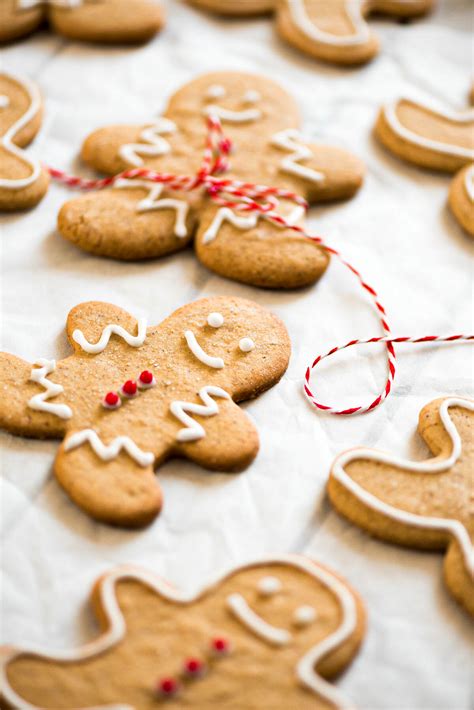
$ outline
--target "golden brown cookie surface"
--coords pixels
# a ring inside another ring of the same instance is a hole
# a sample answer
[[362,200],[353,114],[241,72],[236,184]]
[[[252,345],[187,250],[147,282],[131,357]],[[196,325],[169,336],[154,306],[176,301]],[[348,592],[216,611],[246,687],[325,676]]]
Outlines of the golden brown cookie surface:
[[109,304],[94,302],[79,305],[68,314],[67,333],[75,354],[61,361],[41,360],[32,365],[6,353],[2,354],[0,421],[2,427],[15,434],[37,437],[66,438],[58,453],[55,464],[56,477],[71,498],[92,516],[102,521],[132,527],[149,523],[161,509],[161,494],[153,470],[171,456],[185,457],[209,469],[233,472],[246,468],[256,456],[259,445],[256,429],[236,403],[253,398],[278,382],[288,366],[290,345],[286,329],[278,318],[253,302],[242,299],[222,297],[197,301],[178,310],[158,326],[147,327],[144,318],[138,321],[122,309]]
[[411,462],[393,455],[371,449],[352,449],[340,455],[333,465],[328,486],[329,496],[336,509],[351,521],[377,537],[403,545],[422,548],[447,550],[444,567],[445,581],[452,595],[474,616],[474,517],[473,502],[474,468],[474,401],[452,397],[429,403],[420,413],[419,432],[436,458],[423,462]]
[[0,4],[0,41],[6,42],[30,33],[39,26],[42,21],[48,21],[53,30],[68,38],[85,41],[105,43],[138,43],[150,40],[164,25],[164,12],[157,0],[133,0],[133,12],[129,0],[3,0]]
[[103,576],[96,585],[92,595],[92,603],[104,634],[89,645],[55,658],[48,653],[31,654],[25,649],[3,648],[2,659],[6,682],[2,688],[3,698],[13,705],[28,701],[30,708],[82,708],[117,705],[144,710],[153,710],[158,707],[211,709],[217,706],[226,710],[309,709],[327,710],[349,706],[347,698],[327,680],[348,665],[357,651],[364,632],[364,611],[360,600],[348,584],[326,568],[305,557],[286,555],[281,557],[236,569],[195,596],[186,595],[150,573],[133,568],[119,567]]
[[48,188],[49,176],[37,160],[31,157],[23,148],[29,145],[40,129],[42,117],[42,101],[36,85],[30,81],[2,71],[0,75],[0,211],[14,211],[33,207],[41,200]]
[[[206,116],[215,116],[220,119],[224,133],[233,143],[228,177],[289,190],[314,203],[349,198],[357,192],[363,181],[364,167],[360,160],[345,150],[305,141],[299,133],[299,111],[293,100],[280,86],[264,77],[244,73],[217,72],[199,77],[178,90],[171,98],[163,116],[146,126],[110,126],[95,131],[83,142],[82,157],[89,165],[105,173],[114,174],[133,167],[142,167],[176,175],[195,175],[201,164],[207,131]],[[62,207],[58,221],[60,234],[80,247],[95,254],[127,259],[153,257],[183,248],[197,234],[196,251],[199,259],[209,268],[224,276],[255,285],[276,288],[289,288],[311,284],[325,271],[330,258],[321,248],[288,229],[282,229],[262,216],[214,206],[207,198],[168,191],[155,184],[141,180],[142,192],[123,181],[103,193],[94,193],[71,200]],[[125,231],[113,217],[115,210],[128,213],[121,223],[129,225]],[[300,208],[291,214],[296,222],[301,223],[302,212]],[[288,205],[280,204],[280,213],[288,217]],[[134,198],[136,212],[134,225],[132,202]]]

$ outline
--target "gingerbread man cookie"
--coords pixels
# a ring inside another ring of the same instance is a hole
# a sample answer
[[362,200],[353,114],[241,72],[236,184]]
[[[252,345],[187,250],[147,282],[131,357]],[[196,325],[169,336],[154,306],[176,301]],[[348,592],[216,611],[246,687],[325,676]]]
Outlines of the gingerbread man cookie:
[[474,237],[474,110],[459,113],[446,111],[406,98],[402,98],[392,104],[383,107],[379,114],[375,128],[375,134],[384,146],[397,156],[413,164],[432,169],[456,174],[451,184],[449,195],[449,205],[455,217],[468,234]]
[[414,462],[386,453],[370,449],[356,448],[341,454],[333,465],[328,487],[329,496],[336,509],[354,523],[377,537],[403,545],[427,549],[447,549],[444,565],[445,581],[452,595],[474,616],[474,562],[473,469],[474,405],[473,400],[451,397],[430,402],[420,413],[418,430],[436,458],[427,461]]
[[353,706],[337,688],[326,680],[347,667],[356,653],[364,633],[365,615],[361,601],[347,583],[328,569],[303,556],[286,555],[237,568],[196,595],[185,594],[147,571],[125,566],[114,569],[98,580],[92,592],[91,601],[103,634],[80,649],[56,653],[30,648],[5,647],[0,650],[1,696],[8,707],[26,710],[108,708],[139,710],[155,710],[159,707],[232,710],[323,710],[348,709]]
[[434,0],[189,0],[192,4],[223,15],[250,15],[274,11],[276,15],[276,28],[282,38],[298,49],[317,59],[341,65],[354,65],[364,63],[370,60],[379,52],[379,42],[367,23],[366,18],[373,13],[384,14],[395,18],[408,19],[425,14],[434,6]]
[[33,207],[42,199],[48,189],[49,177],[38,161],[22,149],[30,144],[40,129],[42,118],[42,101],[37,87],[30,81],[5,72],[0,73],[0,211],[15,211]]
[[116,306],[95,302],[81,304],[70,311],[67,322],[67,334],[74,351],[72,356],[60,361],[41,359],[31,365],[10,354],[2,354],[0,426],[15,434],[43,438],[65,438],[56,457],[55,476],[74,501],[96,519],[123,526],[141,526],[150,522],[160,510],[162,497],[154,473],[155,468],[172,456],[185,457],[211,470],[240,471],[250,464],[258,452],[258,436],[254,426],[236,403],[253,398],[277,383],[287,369],[291,346],[285,327],[277,317],[255,303],[243,299],[222,297],[197,301],[179,309],[158,326],[147,327],[145,319],[136,319]]
[[[83,144],[82,155],[85,162],[103,173],[114,174],[133,167],[143,167],[177,175],[195,175],[200,166],[207,132],[205,117],[213,114],[221,120],[224,132],[233,142],[234,150],[230,157],[230,176],[246,181],[284,188],[297,193],[312,203],[349,198],[357,191],[363,181],[364,167],[360,160],[345,150],[307,142],[298,134],[299,114],[296,105],[282,88],[266,78],[250,74],[220,72],[201,76],[173,94],[163,117],[146,126],[119,125],[103,128],[91,134]],[[122,259],[140,259],[161,256],[184,248],[194,237],[196,254],[204,265],[223,276],[257,286],[289,288],[312,284],[326,270],[329,259],[326,252],[292,230],[283,228],[254,213],[239,213],[227,207],[219,207],[196,193],[167,192],[161,185],[140,180],[122,180],[111,189],[85,194],[66,203],[60,211],[58,225],[60,233],[79,247],[94,254]],[[281,211],[294,223],[303,219],[303,208],[281,202]]]
[[133,0],[133,12],[129,0],[2,0],[0,4],[0,42],[7,42],[24,36],[34,31],[46,20],[54,31],[70,39],[104,43],[140,43],[151,39],[164,25],[164,15],[163,10],[156,0]]

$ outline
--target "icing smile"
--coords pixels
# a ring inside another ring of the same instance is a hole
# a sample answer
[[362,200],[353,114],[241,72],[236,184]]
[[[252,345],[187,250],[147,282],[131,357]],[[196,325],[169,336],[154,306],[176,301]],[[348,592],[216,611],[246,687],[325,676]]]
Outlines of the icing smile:
[[286,645],[292,640],[292,635],[287,630],[276,627],[270,624],[252,610],[242,595],[235,593],[227,597],[227,606],[237,619],[250,631],[265,641],[273,645],[282,646]]
[[[222,122],[239,123],[246,123],[258,120],[262,117],[262,112],[256,108],[248,108],[236,111],[227,109],[215,103],[212,103],[203,109],[204,115],[218,117]],[[208,88],[205,96],[206,100],[213,100],[225,97],[227,92],[223,86],[217,85],[213,85]],[[241,99],[244,104],[256,104],[261,98],[259,92],[252,90],[248,90]]]

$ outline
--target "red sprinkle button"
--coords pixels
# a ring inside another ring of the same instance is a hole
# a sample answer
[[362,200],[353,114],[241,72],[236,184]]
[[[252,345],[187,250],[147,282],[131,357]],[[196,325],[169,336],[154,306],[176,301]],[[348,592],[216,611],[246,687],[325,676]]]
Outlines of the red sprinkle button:
[[165,678],[159,681],[157,689],[159,693],[166,697],[170,697],[174,696],[178,693],[179,689],[179,685],[176,679],[171,677],[169,678]]
[[103,405],[107,408],[116,408],[120,406],[121,402],[119,397],[116,392],[111,392],[107,393],[103,401]]
[[190,658],[185,661],[184,668],[186,674],[190,677],[194,678],[199,677],[203,674],[205,670],[205,666],[204,662],[197,658]]
[[139,375],[139,385],[146,386],[144,387],[150,386],[155,383],[154,382],[154,377],[152,372],[145,370]]
[[124,395],[128,397],[132,397],[136,395],[137,391],[137,383],[133,380],[128,380],[123,384],[122,389],[122,391]]
[[224,655],[230,652],[230,644],[228,640],[219,636],[218,638],[213,639],[211,645],[214,652],[220,655]]

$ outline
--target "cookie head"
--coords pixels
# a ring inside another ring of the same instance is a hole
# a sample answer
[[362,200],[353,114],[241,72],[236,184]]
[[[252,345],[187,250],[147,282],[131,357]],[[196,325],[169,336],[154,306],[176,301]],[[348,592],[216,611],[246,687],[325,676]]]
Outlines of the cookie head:
[[167,114],[182,125],[194,121],[202,122],[203,116],[215,116],[220,119],[226,131],[237,128],[242,132],[248,130],[254,138],[255,131],[264,138],[267,132],[298,125],[299,121],[298,109],[290,96],[277,84],[267,78],[252,74],[233,72],[217,72],[201,76],[182,87],[170,100]]

